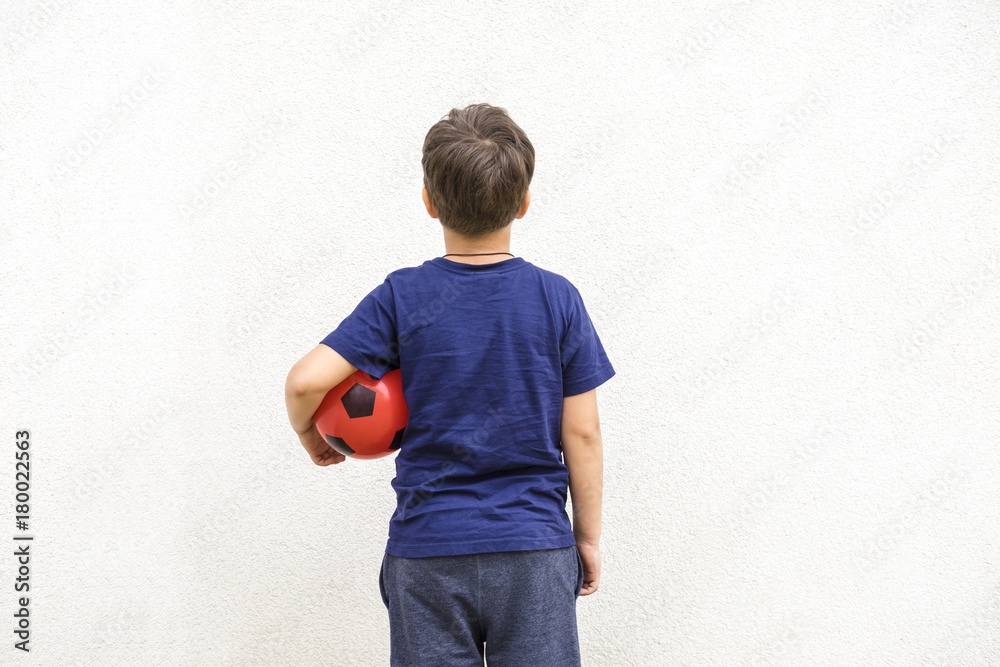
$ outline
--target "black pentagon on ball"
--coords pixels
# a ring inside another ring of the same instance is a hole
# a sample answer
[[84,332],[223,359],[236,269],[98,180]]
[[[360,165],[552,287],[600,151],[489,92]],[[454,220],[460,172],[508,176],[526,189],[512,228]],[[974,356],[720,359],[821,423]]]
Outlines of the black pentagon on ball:
[[343,396],[341,400],[347,413],[350,418],[357,418],[371,416],[373,413],[376,396],[376,392],[359,384],[354,384]]
[[337,451],[345,456],[351,455],[355,453],[355,450],[348,446],[344,440],[338,437],[329,435],[325,435],[325,438],[329,445]]

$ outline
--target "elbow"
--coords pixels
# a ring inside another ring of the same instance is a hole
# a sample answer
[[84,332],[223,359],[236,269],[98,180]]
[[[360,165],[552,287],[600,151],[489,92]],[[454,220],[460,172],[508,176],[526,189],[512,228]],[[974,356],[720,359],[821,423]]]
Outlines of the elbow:
[[567,435],[575,440],[591,443],[601,443],[601,430],[599,421],[595,420],[586,424],[578,424],[575,428],[568,430]]
[[301,397],[309,392],[309,387],[307,383],[300,373],[297,373],[294,366],[286,377],[285,388],[285,393],[286,397]]
[[589,448],[600,447],[603,443],[599,426],[592,429],[582,430],[576,430],[562,434],[562,440],[564,444],[568,442],[571,446]]

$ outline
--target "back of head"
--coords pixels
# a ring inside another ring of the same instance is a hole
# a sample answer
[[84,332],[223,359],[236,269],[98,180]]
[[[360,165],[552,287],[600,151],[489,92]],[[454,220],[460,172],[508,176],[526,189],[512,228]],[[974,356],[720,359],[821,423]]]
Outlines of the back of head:
[[523,130],[511,119],[505,109],[482,103],[451,110],[448,115],[431,127],[424,140],[422,162],[425,186],[442,225],[472,239],[500,230],[512,222],[520,209],[532,178],[534,166],[534,149]]

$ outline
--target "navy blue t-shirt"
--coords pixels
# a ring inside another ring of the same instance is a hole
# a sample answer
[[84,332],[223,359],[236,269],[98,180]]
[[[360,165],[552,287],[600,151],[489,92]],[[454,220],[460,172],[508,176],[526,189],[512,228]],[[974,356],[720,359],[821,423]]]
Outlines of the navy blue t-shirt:
[[569,473],[562,459],[560,424],[563,397],[588,392],[615,375],[578,290],[569,280],[518,257],[489,264],[471,265],[437,257],[418,266],[394,270],[322,341],[357,368],[376,377],[400,367],[404,397],[409,409],[409,420],[395,460],[397,507],[391,518],[386,552],[393,556],[416,557],[559,548],[576,544],[566,507]]

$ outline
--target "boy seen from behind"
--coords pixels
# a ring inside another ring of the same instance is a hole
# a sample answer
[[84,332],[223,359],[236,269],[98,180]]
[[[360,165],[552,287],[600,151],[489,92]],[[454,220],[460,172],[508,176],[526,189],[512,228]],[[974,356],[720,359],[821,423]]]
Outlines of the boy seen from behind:
[[[576,287],[569,280],[510,253],[511,227],[529,208],[535,148],[503,108],[480,103],[452,111],[429,129],[423,145],[424,206],[443,227],[445,255],[389,273],[328,336],[292,367],[285,384],[289,421],[315,464],[326,466],[346,460],[319,433],[311,419],[326,393],[359,369],[377,378],[398,367],[410,416],[395,461],[397,506],[389,522],[387,543],[379,574],[379,589],[390,619],[391,665],[449,666],[546,664],[563,666],[580,665],[576,615],[576,598],[594,593],[599,586],[603,456],[596,389],[615,374]],[[572,496],[573,523],[565,510],[568,493]]]

